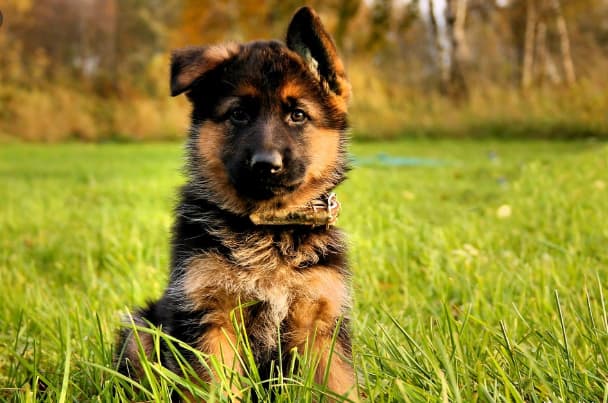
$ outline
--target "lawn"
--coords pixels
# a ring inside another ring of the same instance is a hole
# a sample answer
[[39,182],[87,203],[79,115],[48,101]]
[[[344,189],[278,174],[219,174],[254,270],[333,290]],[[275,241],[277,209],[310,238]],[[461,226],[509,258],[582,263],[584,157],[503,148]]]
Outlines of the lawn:
[[[389,143],[358,143],[351,148],[355,162],[349,180],[337,190],[344,209],[338,223],[349,233],[355,303],[353,316],[354,350],[361,391],[371,401],[608,401],[608,146],[592,142],[542,142],[405,141]],[[160,400],[176,381],[154,366],[160,380],[134,389],[112,372],[112,346],[121,311],[161,295],[167,277],[168,239],[176,188],[181,182],[182,149],[178,144],[2,145],[0,154],[0,399],[64,401]],[[311,401],[320,390],[307,384],[305,372],[285,380],[277,401]]]

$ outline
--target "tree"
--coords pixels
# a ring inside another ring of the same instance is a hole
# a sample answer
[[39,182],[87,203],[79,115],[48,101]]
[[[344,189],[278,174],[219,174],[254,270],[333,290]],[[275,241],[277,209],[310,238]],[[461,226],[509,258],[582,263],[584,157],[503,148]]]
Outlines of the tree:
[[566,23],[559,0],[549,0],[555,15],[557,29],[559,34],[562,57],[562,62],[567,83],[570,85],[574,83],[576,79],[576,77],[570,49],[570,40]]
[[536,77],[542,78],[547,77],[554,83],[558,83],[562,81],[548,45],[548,38],[547,34],[549,23],[554,22],[560,42],[561,62],[566,84],[572,85],[576,79],[571,53],[570,41],[565,18],[563,14],[559,0],[527,0],[526,24],[525,32],[524,55],[522,71],[522,86],[525,90],[532,85]]
[[468,89],[463,70],[463,65],[468,57],[468,49],[466,41],[465,26],[468,0],[447,0],[446,9],[446,33],[449,45],[449,69],[446,85],[446,92],[452,98],[457,100],[465,98],[468,98]]
[[526,14],[524,51],[522,73],[522,78],[521,82],[524,89],[530,88],[533,79],[534,51],[535,47],[534,45],[536,32],[537,20],[536,0],[526,0]]

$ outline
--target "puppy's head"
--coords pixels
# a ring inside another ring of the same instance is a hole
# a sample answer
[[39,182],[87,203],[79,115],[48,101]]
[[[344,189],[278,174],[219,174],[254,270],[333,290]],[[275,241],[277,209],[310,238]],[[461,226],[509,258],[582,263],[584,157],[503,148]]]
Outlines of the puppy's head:
[[304,204],[333,188],[343,180],[346,167],[346,154],[345,150],[349,88],[343,66],[332,40],[313,10],[306,7],[297,10],[288,28],[286,45],[275,41],[186,48],[173,52],[171,68],[171,90],[173,97],[185,92],[192,104],[192,122],[189,146],[189,172],[201,196],[227,210],[240,214]]

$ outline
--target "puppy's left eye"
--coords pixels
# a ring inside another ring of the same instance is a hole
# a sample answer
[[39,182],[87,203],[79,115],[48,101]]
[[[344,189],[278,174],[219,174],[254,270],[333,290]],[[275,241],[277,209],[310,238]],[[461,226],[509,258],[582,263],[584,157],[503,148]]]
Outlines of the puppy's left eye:
[[300,124],[305,122],[308,118],[306,114],[303,110],[299,109],[295,109],[290,113],[289,120],[294,123]]
[[249,115],[244,109],[240,108],[236,108],[231,111],[229,115],[229,119],[235,124],[240,125],[244,125],[248,123],[250,119]]

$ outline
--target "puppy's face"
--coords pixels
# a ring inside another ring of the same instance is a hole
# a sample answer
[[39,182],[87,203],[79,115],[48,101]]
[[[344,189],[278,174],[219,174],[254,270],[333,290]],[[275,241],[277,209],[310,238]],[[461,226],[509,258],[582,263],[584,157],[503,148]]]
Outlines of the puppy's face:
[[346,162],[345,158],[346,104],[348,96],[348,87],[343,68],[331,39],[312,10],[304,8],[297,12],[288,29],[287,46],[277,42],[255,42],[247,44],[183,49],[174,53],[172,67],[172,89],[174,96],[185,91],[193,105],[192,120],[190,170],[206,198],[231,211],[244,214],[256,211],[306,203],[333,187],[343,179]]

